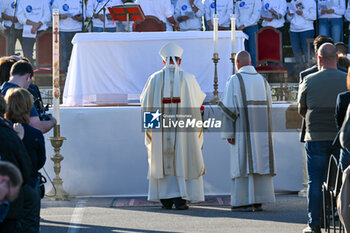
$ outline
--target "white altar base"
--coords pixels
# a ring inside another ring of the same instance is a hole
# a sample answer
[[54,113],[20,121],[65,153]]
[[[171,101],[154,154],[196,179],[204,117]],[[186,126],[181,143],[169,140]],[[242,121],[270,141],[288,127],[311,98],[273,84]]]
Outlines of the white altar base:
[[[144,134],[141,130],[141,107],[131,107],[66,107],[61,109],[61,136],[66,137],[61,150],[63,157],[61,174],[64,188],[72,196],[146,196],[148,191],[147,168],[147,153],[144,143]],[[274,143],[277,173],[274,180],[276,191],[297,191],[302,189],[302,146],[299,142],[296,130],[289,130],[285,132],[274,133]],[[220,133],[206,132],[204,134],[204,143],[203,154],[207,173],[204,176],[205,195],[220,194],[230,194],[229,151],[229,143],[220,139]],[[51,178],[54,178],[53,163],[50,157],[54,154],[52,146],[47,138],[52,136],[53,132],[45,134],[47,161],[45,167]],[[273,115],[273,122],[276,127],[285,127],[285,113]],[[288,106],[290,104],[273,104],[274,109]],[[51,184],[46,183],[46,191],[51,190]],[[210,109],[206,107],[206,111]]]

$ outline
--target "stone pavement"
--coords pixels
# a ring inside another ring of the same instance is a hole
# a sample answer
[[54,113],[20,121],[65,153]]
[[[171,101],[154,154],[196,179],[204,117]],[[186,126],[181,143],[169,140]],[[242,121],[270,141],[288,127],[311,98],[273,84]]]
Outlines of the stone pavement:
[[192,206],[188,211],[166,210],[153,206],[139,207],[124,207],[110,208],[114,198],[85,198],[73,199],[67,202],[59,202],[44,200],[42,202],[41,215],[41,233],[102,233],[123,232],[130,233],[151,232],[155,233],[166,232],[222,232],[245,233],[300,233],[306,225],[306,199],[298,197],[297,195],[276,195],[276,203],[263,206],[264,212],[232,212],[229,206]]

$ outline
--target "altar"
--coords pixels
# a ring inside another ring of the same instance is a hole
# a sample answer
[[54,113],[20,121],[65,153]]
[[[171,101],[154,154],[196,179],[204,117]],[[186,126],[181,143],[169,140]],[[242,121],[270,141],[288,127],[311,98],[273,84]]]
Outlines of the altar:
[[[144,133],[142,129],[142,115],[140,106],[129,107],[65,107],[61,109],[61,135],[67,138],[60,150],[65,159],[61,162],[62,167],[61,175],[64,187],[72,196],[146,196],[148,189],[147,171],[148,167],[147,160],[147,151],[144,144]],[[299,143],[297,130],[286,129],[286,110],[290,104],[273,103],[272,112],[273,134],[276,168],[276,174],[274,181],[276,191],[298,191],[302,189],[303,162],[302,151],[303,144]],[[230,145],[225,141],[221,139],[221,134],[216,131],[204,130],[204,137],[203,156],[207,173],[203,177],[205,195],[229,194],[231,185],[229,164],[230,156]],[[52,130],[45,137],[47,160],[45,168],[53,179],[53,163],[50,158],[54,153],[48,137],[52,136]],[[216,106],[206,105],[204,117],[211,117],[220,112]],[[52,188],[49,183],[45,186],[48,191]]]
[[[195,75],[201,88],[207,95],[211,95],[213,88],[214,66],[212,59],[214,47],[213,40],[213,33],[209,31],[192,31],[190,32],[145,32],[141,33],[137,32],[125,33],[78,33],[73,39],[73,48],[63,96],[63,104],[66,106],[77,106],[104,105],[125,103],[137,101],[149,76],[156,71],[161,69],[163,65],[162,60],[158,53],[161,47],[167,43],[172,42],[181,46],[184,50],[181,67],[186,71]],[[219,39],[218,48],[220,60],[218,64],[219,92],[223,91],[227,78],[232,74],[233,68],[231,61],[229,60],[231,56],[231,35],[230,31],[219,31],[218,35]],[[244,50],[244,40],[248,38],[242,31],[236,31],[236,51]]]

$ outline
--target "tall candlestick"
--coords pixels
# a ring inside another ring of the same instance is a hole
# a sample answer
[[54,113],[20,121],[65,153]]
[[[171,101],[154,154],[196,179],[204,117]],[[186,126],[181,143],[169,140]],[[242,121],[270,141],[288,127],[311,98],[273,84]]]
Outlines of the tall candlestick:
[[214,53],[218,53],[218,15],[215,14],[213,19],[214,23],[213,28],[214,36],[213,40],[214,38]]
[[53,56],[53,87],[53,99],[54,111],[54,115],[57,121],[57,125],[61,124],[60,123],[60,92],[59,71],[59,52],[60,54],[59,47],[60,42],[59,33],[59,9],[54,9],[52,10],[53,14],[52,18],[53,26],[53,32],[52,30],[53,36],[53,42],[52,40],[53,46]]
[[235,31],[236,31],[235,26],[236,28],[235,23],[235,15],[233,14],[231,14],[231,52],[232,54],[236,53],[236,49],[235,44],[236,46]]
[[60,149],[63,143],[66,138],[60,136],[60,94],[59,71],[59,46],[60,42],[59,37],[59,10],[55,8],[56,9],[52,9],[52,26],[53,30],[52,34],[53,40],[52,39],[53,49],[53,97],[54,111],[54,115],[57,121],[57,124],[54,128],[54,133],[53,137],[50,137],[51,145],[54,147],[55,155],[51,157],[54,163],[54,171],[56,176],[53,180],[53,187],[49,193],[49,196],[53,196],[55,200],[60,201],[68,200],[68,193],[64,190],[63,186],[63,182],[60,176],[61,166],[61,162],[64,158],[60,153]]

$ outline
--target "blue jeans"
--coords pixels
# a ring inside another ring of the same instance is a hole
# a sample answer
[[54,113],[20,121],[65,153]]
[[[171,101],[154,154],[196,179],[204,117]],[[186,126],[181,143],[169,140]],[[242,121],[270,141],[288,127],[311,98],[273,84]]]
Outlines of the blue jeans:
[[[103,32],[103,27],[93,27],[93,32]],[[116,27],[112,27],[114,28],[105,28],[105,32],[116,32]]]
[[321,220],[322,198],[322,184],[326,179],[326,178],[330,156],[331,155],[332,141],[318,141],[314,142],[306,142],[305,147],[307,155],[308,186],[308,195],[307,193],[308,201],[308,223],[311,227],[316,225],[320,225]]
[[32,65],[34,66],[33,55],[33,48],[36,41],[36,39],[34,38],[29,38],[23,37],[22,48],[24,57],[28,58]]
[[73,45],[71,41],[77,32],[60,32],[60,36],[62,53],[62,59],[61,61],[62,69],[66,74],[67,72],[68,66],[71,55]]
[[341,42],[343,41],[343,19],[341,18],[322,18],[320,19],[319,20],[319,35],[323,35],[328,36],[333,38],[334,43]]
[[309,31],[297,32],[290,32],[290,38],[292,46],[293,53],[295,58],[298,65],[298,70],[302,70],[306,67],[304,66],[308,60],[308,50],[307,39],[312,38],[314,38],[314,30],[307,30]]
[[249,39],[247,40],[245,40],[245,50],[249,52],[251,56],[252,64],[255,68],[256,64],[256,44],[255,35],[258,30],[258,26],[256,25],[252,25],[254,26],[250,26],[243,29],[243,32],[247,34],[249,37]]
[[22,40],[22,29],[13,29],[10,27],[6,27],[5,32],[8,37],[7,39],[8,41],[8,47],[7,54],[8,56],[16,54],[15,53],[15,45],[17,40],[20,42],[21,46],[22,47],[23,47]]
[[350,164],[350,152],[347,150],[341,149],[340,156],[340,163],[342,171],[344,171]]

